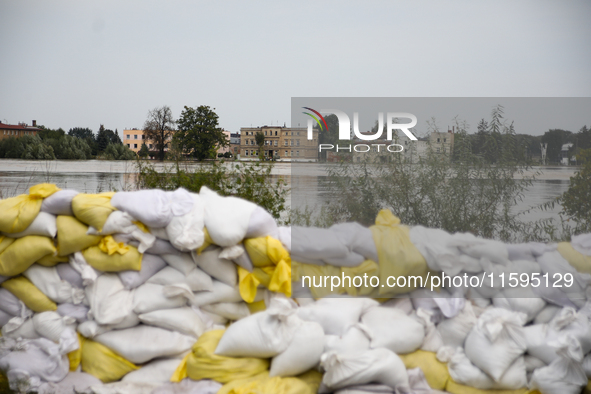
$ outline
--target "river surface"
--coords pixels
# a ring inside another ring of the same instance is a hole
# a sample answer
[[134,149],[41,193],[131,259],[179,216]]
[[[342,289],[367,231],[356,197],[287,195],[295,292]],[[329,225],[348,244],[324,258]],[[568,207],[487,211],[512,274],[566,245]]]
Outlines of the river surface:
[[[29,161],[3,158],[0,162],[0,197],[5,198],[24,193],[34,184],[45,182],[54,183],[60,187],[91,193],[114,190],[134,190],[137,178],[137,168],[134,161],[108,161],[98,160],[76,161],[57,160],[51,161]],[[568,189],[570,178],[576,171],[577,167],[535,167],[527,175],[532,175],[536,172],[536,179],[525,194],[524,199],[516,204],[515,209],[519,211],[553,200]],[[299,195],[307,195],[312,205],[322,201],[326,177],[322,164],[314,163],[297,163],[297,171],[292,171],[292,164],[288,162],[277,162],[272,171],[273,178],[283,178],[291,188],[297,188]],[[531,221],[547,218],[558,218],[561,207],[556,205],[552,210],[530,212],[524,216],[524,220]],[[172,164],[153,163],[159,171]],[[198,163],[182,164],[189,168],[202,165]],[[291,197],[287,203],[291,206]]]

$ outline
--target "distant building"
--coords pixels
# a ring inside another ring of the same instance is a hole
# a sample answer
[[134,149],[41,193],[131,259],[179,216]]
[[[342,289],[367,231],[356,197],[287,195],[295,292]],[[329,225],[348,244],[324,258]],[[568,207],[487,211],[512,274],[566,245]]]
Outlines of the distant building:
[[448,130],[448,132],[432,132],[429,138],[429,142],[434,152],[434,153],[438,153],[451,156],[453,151],[454,141],[454,134],[453,130]]
[[42,130],[36,127],[36,120],[32,120],[32,126],[30,126],[25,123],[20,123],[16,125],[12,125],[6,124],[0,122],[0,139],[4,139],[12,137],[20,137],[26,135],[35,135]]
[[[569,165],[569,160],[574,144],[572,143],[567,143],[562,145],[559,158],[560,160],[560,164],[565,165]],[[576,160],[574,156],[573,154],[573,156],[570,160],[570,161],[575,162]]]
[[240,137],[240,159],[249,159],[258,158],[259,147],[256,143],[256,133],[260,131],[265,135],[265,143],[263,147],[263,153],[266,158],[272,158],[284,160],[299,161],[316,161],[318,158],[318,131],[314,130],[312,140],[307,140],[307,128],[290,128],[278,126],[264,126],[253,128],[241,128]]
[[[140,151],[143,143],[147,143],[146,144],[150,152],[150,156],[154,156],[158,154],[155,143],[151,140],[146,140],[143,130],[132,128],[134,129],[129,129],[123,130],[123,144],[136,153]],[[169,142],[165,148],[165,152],[168,151],[168,146]],[[171,138],[168,139],[171,141]]]
[[[228,144],[227,146],[218,148],[217,150],[217,154],[223,154],[227,152],[231,152],[231,148]],[[222,130],[222,131],[225,136],[228,143],[229,145],[231,142],[231,132],[226,130]]]
[[240,153],[240,133],[231,133],[230,136],[230,152],[232,153],[233,157],[237,157]]

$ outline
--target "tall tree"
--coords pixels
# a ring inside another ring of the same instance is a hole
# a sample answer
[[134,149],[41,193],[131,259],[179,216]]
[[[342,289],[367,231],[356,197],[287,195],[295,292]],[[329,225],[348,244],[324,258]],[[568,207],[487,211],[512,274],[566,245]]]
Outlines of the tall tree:
[[165,105],[161,107],[157,107],[150,111],[148,111],[148,117],[144,125],[144,135],[146,136],[146,140],[151,140],[154,145],[154,147],[158,152],[158,159],[163,162],[164,158],[164,150],[168,148],[168,144],[170,143],[175,132],[174,126],[176,122],[172,116],[172,112],[169,106]]
[[96,139],[97,143],[97,153],[104,152],[108,145],[111,144],[122,145],[122,142],[118,134],[113,131],[109,129],[105,129],[101,123]]
[[94,139],[94,135],[93,131],[89,128],[85,128],[75,127],[76,128],[72,128],[68,131],[68,135],[81,139],[92,138]]
[[258,149],[259,155],[259,159],[262,160],[264,159],[263,150],[264,149],[265,137],[262,131],[257,131],[255,135],[255,141],[259,148]]
[[185,106],[177,123],[178,129],[174,136],[174,142],[182,153],[195,158],[201,161],[208,158],[215,158],[215,153],[217,149],[228,145],[226,137],[219,126],[218,119],[218,115],[208,106],[203,105],[195,108]]

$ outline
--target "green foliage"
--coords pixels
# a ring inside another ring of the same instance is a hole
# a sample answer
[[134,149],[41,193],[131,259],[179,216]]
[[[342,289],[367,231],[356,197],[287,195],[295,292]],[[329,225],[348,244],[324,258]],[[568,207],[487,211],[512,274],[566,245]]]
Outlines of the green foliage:
[[94,135],[93,131],[89,128],[85,128],[75,127],[76,128],[72,128],[68,131],[68,135],[74,137],[81,139],[85,139],[90,138],[94,139]]
[[203,105],[196,108],[192,108],[185,106],[177,123],[178,127],[178,131],[174,135],[173,140],[183,154],[195,158],[200,161],[215,158],[215,154],[218,148],[227,146],[228,142],[218,123],[218,115],[208,106]]
[[34,138],[37,140],[31,143],[27,144],[21,157],[22,159],[31,160],[52,160],[56,159],[52,146],[44,142],[37,137]]
[[[323,129],[319,130],[317,126],[315,127],[319,132],[318,136],[319,144],[338,144],[339,138],[339,129],[338,116],[332,114],[325,117],[326,122],[328,126],[328,130]],[[318,158],[322,161],[326,161],[327,153],[325,149],[324,151],[319,153],[320,157]],[[374,133],[377,129],[377,125],[373,127],[375,128]]]
[[105,129],[103,125],[100,125],[99,131],[96,138],[97,146],[97,154],[105,151],[110,144],[122,145],[122,142],[118,134],[109,129]]
[[110,143],[107,147],[103,153],[102,158],[106,160],[133,160],[137,158],[136,152],[131,151],[128,147],[121,144],[116,144]]
[[215,162],[204,164],[191,169],[187,167],[183,168],[178,162],[173,166],[166,168],[161,173],[150,163],[138,161],[138,188],[156,188],[164,190],[174,190],[180,187],[196,193],[204,186],[216,191],[222,195],[239,197],[251,201],[264,208],[277,219],[285,209],[286,197],[289,191],[285,186],[285,181],[280,178],[274,181],[271,172],[274,164],[255,163],[257,164],[245,163],[230,165]]
[[577,163],[581,165],[580,169],[574,176],[570,178],[570,184],[569,188],[562,196],[560,200],[563,208],[563,212],[569,220],[576,223],[575,233],[587,232],[591,232],[591,149],[587,149],[581,151],[577,156]]
[[258,147],[258,155],[260,160],[264,160],[264,156],[263,152],[265,141],[265,137],[262,131],[257,131],[255,135],[255,141]]
[[175,124],[170,107],[166,106],[161,106],[149,111],[147,119],[144,124],[144,134],[147,140],[152,141],[155,149],[158,153],[159,160],[163,161],[165,157],[165,150],[169,148],[169,144],[174,134],[174,128]]
[[149,150],[146,144],[144,143],[143,143],[139,152],[138,151],[138,156],[142,158],[145,158],[149,156]]
[[546,132],[541,138],[541,142],[548,144],[546,155],[546,163],[559,163],[559,155],[561,151],[562,145],[569,142],[572,142],[573,139],[572,132],[559,129],[553,129]]

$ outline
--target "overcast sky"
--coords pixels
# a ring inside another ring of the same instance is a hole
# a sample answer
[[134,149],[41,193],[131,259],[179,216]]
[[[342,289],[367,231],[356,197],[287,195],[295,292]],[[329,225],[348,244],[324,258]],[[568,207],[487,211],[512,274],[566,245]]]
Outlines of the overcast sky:
[[376,1],[262,1],[104,0],[96,1],[0,0],[0,121],[12,124],[34,120],[51,128],[89,127],[96,132],[101,124],[110,129],[141,128],[150,109],[166,104],[177,118],[185,106],[209,105],[216,108],[222,128],[235,132],[244,127],[290,123],[292,97],[591,97],[591,1]]

